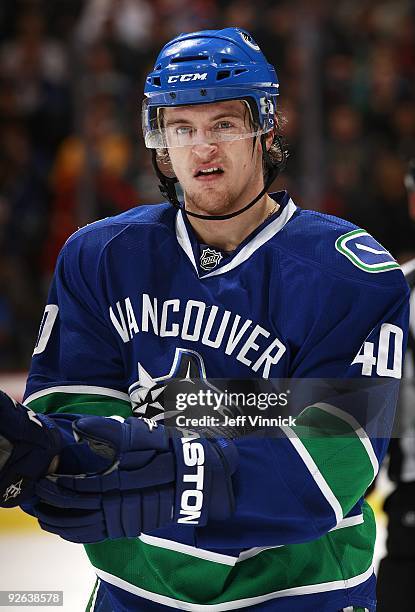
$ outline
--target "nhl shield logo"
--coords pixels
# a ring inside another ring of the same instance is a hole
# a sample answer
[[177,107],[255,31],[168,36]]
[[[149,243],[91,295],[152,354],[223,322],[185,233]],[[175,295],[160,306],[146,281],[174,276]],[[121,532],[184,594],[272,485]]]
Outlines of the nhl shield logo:
[[204,270],[209,271],[215,268],[219,264],[223,257],[221,253],[210,248],[204,248],[200,256],[200,267]]

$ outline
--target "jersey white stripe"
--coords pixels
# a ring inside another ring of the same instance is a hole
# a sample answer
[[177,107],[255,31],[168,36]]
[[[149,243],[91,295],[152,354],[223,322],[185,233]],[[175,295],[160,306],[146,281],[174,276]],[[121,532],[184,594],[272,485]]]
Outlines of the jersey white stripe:
[[127,393],[122,392],[108,388],[84,385],[67,385],[63,386],[57,386],[44,389],[34,393],[26,398],[23,405],[27,405],[31,402],[42,397],[56,393],[82,394],[86,394],[106,396],[126,401],[126,402],[130,403],[130,399]]
[[97,579],[97,583],[96,583],[94,591],[93,591],[91,603],[89,610],[90,612],[94,612],[95,608],[96,601],[99,589],[100,583],[101,585],[101,580],[99,579]]
[[264,551],[269,550],[280,548],[282,548],[286,545],[276,545],[274,546],[255,547],[246,550],[241,553],[240,554],[238,558],[238,563],[242,562],[248,559],[258,555]]
[[388,254],[389,256],[389,252],[385,250],[381,250],[375,249],[366,245],[358,243],[355,243],[356,247],[360,250],[362,250],[370,253],[379,255],[384,254]]
[[372,564],[366,571],[350,579],[333,581],[329,582],[297,587],[269,593],[263,595],[231,601],[223,603],[207,604],[196,604],[174,599],[170,597],[151,592],[136,586],[114,575],[97,568],[95,568],[96,574],[103,580],[130,593],[160,604],[172,607],[174,609],[183,610],[193,612],[202,612],[207,611],[221,612],[229,610],[236,610],[274,599],[292,596],[316,594],[335,590],[352,588],[364,582],[370,578],[374,572]]
[[312,457],[300,439],[290,426],[281,426],[282,429],[307,467],[312,477],[334,512],[337,525],[343,518],[343,512],[339,502],[318,468]]
[[198,272],[198,268],[195,260],[193,251],[187,231],[183,217],[182,213],[183,212],[179,211],[176,216],[176,234],[179,244],[186,254],[190,260],[196,272]]
[[237,555],[235,557],[218,553],[184,544],[171,540],[152,536],[142,533],[138,538],[145,543],[161,548],[183,553],[195,557],[213,562],[230,566],[234,566],[238,560]]
[[364,523],[364,519],[363,514],[353,516],[344,518],[344,519],[331,529],[328,531],[335,531],[339,529],[355,526]]

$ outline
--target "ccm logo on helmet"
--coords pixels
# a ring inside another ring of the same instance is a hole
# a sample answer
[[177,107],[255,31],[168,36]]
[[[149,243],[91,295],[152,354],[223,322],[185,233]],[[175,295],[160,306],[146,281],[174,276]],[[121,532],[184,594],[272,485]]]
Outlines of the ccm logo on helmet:
[[168,83],[185,82],[200,80],[205,80],[207,77],[207,73],[188,73],[190,74],[177,75],[173,75],[168,77]]
[[[177,523],[193,524],[197,525],[201,516],[201,510],[203,506],[204,465],[205,457],[203,445],[199,442],[193,441],[196,439],[182,438],[183,450],[183,457],[185,465],[196,469],[192,473],[184,474],[183,479],[183,486],[184,490],[181,496],[180,509],[181,518],[177,519]],[[185,489],[190,483],[191,488]]]

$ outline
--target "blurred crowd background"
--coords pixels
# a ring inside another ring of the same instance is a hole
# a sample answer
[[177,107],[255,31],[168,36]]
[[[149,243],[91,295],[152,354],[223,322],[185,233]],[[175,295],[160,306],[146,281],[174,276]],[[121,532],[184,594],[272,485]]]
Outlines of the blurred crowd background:
[[27,369],[56,256],[67,237],[81,225],[143,203],[159,202],[161,197],[141,135],[140,114],[144,79],[163,44],[181,32],[237,25],[251,32],[277,70],[280,81],[280,108],[287,118],[285,137],[291,154],[286,171],[276,182],[275,189],[287,188],[300,205],[344,217],[366,228],[402,262],[415,254],[415,223],[408,214],[403,178],[409,157],[415,156],[415,10],[413,0],[126,0],[0,0],[0,370]]

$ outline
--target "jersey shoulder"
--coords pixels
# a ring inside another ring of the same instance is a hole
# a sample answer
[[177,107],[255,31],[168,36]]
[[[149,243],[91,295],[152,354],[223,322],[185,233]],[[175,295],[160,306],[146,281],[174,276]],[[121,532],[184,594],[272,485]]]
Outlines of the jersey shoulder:
[[110,254],[113,261],[123,262],[127,256],[140,262],[150,252],[154,258],[158,253],[175,234],[174,227],[176,212],[170,204],[156,204],[139,206],[115,216],[96,221],[81,228],[69,237],[62,249],[58,261],[58,265],[62,262],[66,270],[71,269],[74,274],[81,274],[94,279],[106,254]]
[[406,282],[399,265],[392,255],[372,236],[365,230],[344,219],[314,211],[299,208],[284,228],[278,241],[278,245],[288,257],[296,258],[307,265],[320,270],[330,275],[336,275],[349,280],[377,286],[405,286]]
[[171,205],[166,203],[161,204],[143,205],[137,206],[117,215],[95,221],[80,228],[69,237],[65,245],[67,245],[80,239],[100,243],[107,240],[110,240],[128,227],[156,227],[159,231],[163,226],[170,227],[174,221],[175,211]]

